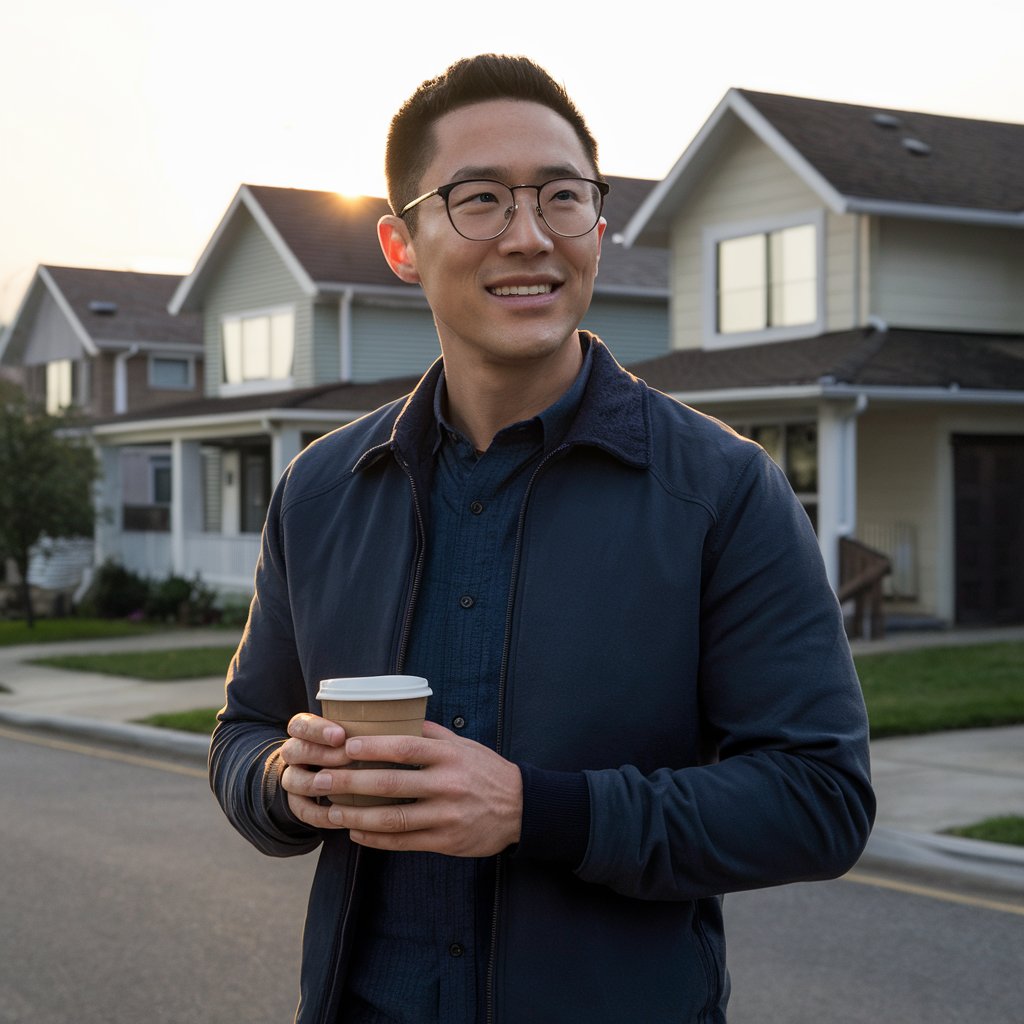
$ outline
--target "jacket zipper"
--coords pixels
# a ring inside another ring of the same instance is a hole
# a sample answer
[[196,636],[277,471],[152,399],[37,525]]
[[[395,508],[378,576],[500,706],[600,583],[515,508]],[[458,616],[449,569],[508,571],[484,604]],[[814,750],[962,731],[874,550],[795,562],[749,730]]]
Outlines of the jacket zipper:
[[[421,583],[425,558],[425,524],[414,478],[406,460],[401,458],[400,463],[409,480],[417,526],[417,546],[412,583],[406,605],[395,663],[395,672],[400,673],[404,665],[411,629],[412,618]],[[333,961],[329,994],[324,1006],[324,1012],[333,1007],[338,982],[341,955],[344,947],[344,937],[354,903],[356,882],[362,851],[362,847],[357,847],[352,865],[344,916],[339,926],[337,946]]]
[[[503,741],[503,723],[515,592],[517,584],[526,512],[533,486],[540,472],[547,463],[570,447],[569,443],[563,443],[549,452],[536,466],[526,487],[517,525],[516,543],[510,581],[499,682],[497,716],[496,750],[501,754]],[[485,1017],[487,1024],[495,1024],[495,982],[496,952],[504,858],[500,853],[496,860],[493,905],[490,926],[490,941],[485,979]]]
[[[344,938],[350,919],[355,900],[355,894],[356,882],[362,850],[357,846],[350,868],[344,915],[338,927],[338,937],[332,961],[331,981],[326,1001],[322,1005],[322,1012],[321,1021],[325,1024],[329,1024],[329,1020],[337,1015],[335,1002],[339,979],[341,954],[344,947]],[[330,1017],[326,1016],[330,1010]]]

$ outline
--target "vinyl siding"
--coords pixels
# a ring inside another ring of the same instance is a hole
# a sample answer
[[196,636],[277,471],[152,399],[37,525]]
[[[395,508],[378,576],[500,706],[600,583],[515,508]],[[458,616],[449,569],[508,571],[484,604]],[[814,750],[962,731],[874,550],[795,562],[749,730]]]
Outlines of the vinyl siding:
[[607,299],[595,298],[580,325],[601,337],[620,363],[626,365],[666,354],[669,350],[668,333],[668,303],[611,301]]
[[439,342],[431,313],[428,309],[355,303],[352,312],[353,337],[352,376],[354,382],[368,382],[423,373],[440,354]]
[[879,221],[874,237],[872,257],[872,279],[873,311],[892,325],[933,329],[1024,332],[1024,239],[1020,230],[888,219]]
[[313,354],[312,359],[314,379],[312,383],[325,383],[340,379],[341,374],[340,357],[339,301],[317,303],[313,308]]
[[231,240],[204,298],[204,333],[206,348],[205,375],[205,394],[217,396],[222,377],[221,322],[223,316],[282,306],[291,306],[294,311],[295,339],[293,374],[295,388],[318,383],[314,378],[312,335],[313,331],[312,301],[302,291],[296,280],[247,211],[240,207]]
[[[708,226],[748,222],[823,209],[822,200],[779,158],[746,127],[735,127],[732,136],[725,141],[712,172],[699,183],[685,201],[673,225],[671,236],[671,343],[674,348],[700,347],[704,317],[712,317],[715,311],[702,309],[704,265],[703,230]],[[845,329],[854,323],[855,245],[856,217],[827,212],[825,229],[826,297],[825,321],[829,330]]]

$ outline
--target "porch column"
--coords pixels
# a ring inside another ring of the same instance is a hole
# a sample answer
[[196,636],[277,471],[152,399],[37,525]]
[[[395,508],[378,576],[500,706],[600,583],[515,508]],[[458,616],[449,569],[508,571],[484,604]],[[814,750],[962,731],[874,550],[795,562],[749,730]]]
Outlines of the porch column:
[[123,521],[123,508],[121,484],[121,448],[102,444],[97,450],[100,473],[96,495],[96,523],[94,531],[94,541],[95,547],[94,562],[96,566],[102,565],[108,558],[121,562],[117,539],[122,531]]
[[188,576],[187,547],[188,534],[202,531],[202,467],[199,442],[183,440],[177,436],[171,442],[171,551],[173,572],[177,575]]
[[829,402],[820,404],[818,415],[818,538],[829,581],[836,591],[840,585],[839,538],[853,535],[856,528],[856,451],[857,417],[865,405],[861,401],[839,405]]
[[302,450],[301,432],[299,428],[289,425],[276,424],[271,431],[271,485],[275,485],[292,459]]

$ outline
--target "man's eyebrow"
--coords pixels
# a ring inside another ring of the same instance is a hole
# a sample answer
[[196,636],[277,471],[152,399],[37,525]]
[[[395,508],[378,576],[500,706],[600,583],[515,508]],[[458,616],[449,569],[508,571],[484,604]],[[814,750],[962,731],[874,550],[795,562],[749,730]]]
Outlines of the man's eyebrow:
[[[494,180],[510,184],[519,184],[509,180],[508,169],[493,166],[469,165],[460,168],[455,172],[450,180],[455,181],[461,180],[484,179]],[[585,174],[572,164],[567,164],[545,166],[536,169],[537,183],[564,177],[581,177]]]

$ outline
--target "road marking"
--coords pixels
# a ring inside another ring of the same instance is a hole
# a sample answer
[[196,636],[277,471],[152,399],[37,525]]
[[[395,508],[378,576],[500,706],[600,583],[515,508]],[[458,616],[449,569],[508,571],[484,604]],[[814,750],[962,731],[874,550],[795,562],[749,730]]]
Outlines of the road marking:
[[207,779],[208,772],[198,768],[141,756],[121,751],[81,744],[46,736],[41,736],[0,727],[0,736],[6,738],[41,746],[129,764],[151,768],[170,773],[184,775],[189,777]]
[[858,870],[854,870],[843,876],[841,880],[922,896],[938,900],[1024,916],[1024,906],[1002,901],[992,900],[958,893],[947,890],[890,879]]

